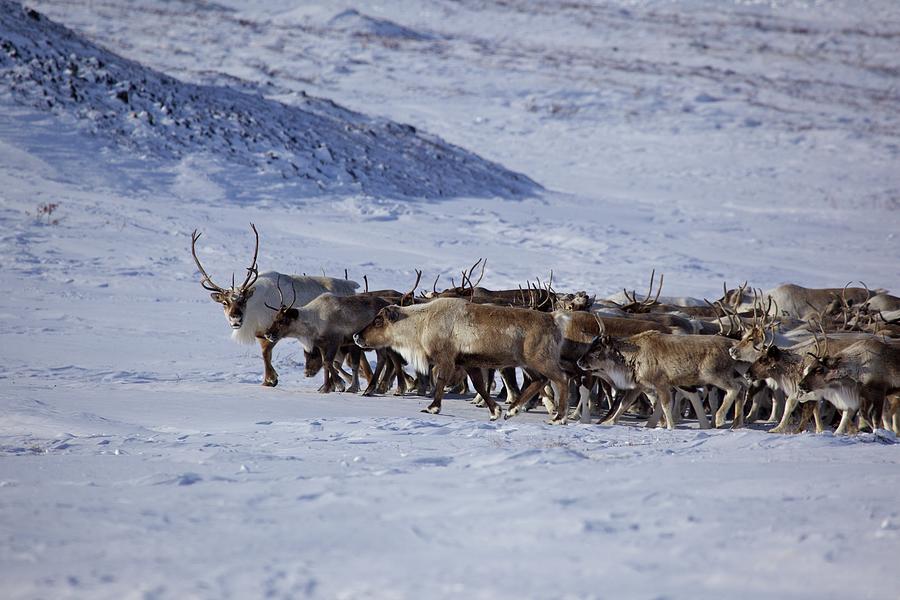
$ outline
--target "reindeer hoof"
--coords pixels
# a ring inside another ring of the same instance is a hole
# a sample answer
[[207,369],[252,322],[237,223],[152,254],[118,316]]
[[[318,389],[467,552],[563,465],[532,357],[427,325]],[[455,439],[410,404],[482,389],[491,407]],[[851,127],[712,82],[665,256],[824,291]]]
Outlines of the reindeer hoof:
[[519,406],[508,409],[504,417],[506,419],[512,418],[518,414],[520,410]]
[[423,408],[421,412],[425,413],[434,414],[439,414],[440,412],[440,407],[429,406],[424,409]]
[[566,416],[557,414],[557,415],[546,423],[554,425],[567,425],[567,420]]
[[375,393],[374,389],[368,388],[367,389],[363,391],[361,395],[365,397],[371,397],[375,395]]
[[276,378],[274,379],[267,379],[263,381],[261,385],[265,387],[276,387],[278,383],[278,379]]
[[502,413],[502,409],[498,406],[491,414],[490,421],[495,421],[499,419]]

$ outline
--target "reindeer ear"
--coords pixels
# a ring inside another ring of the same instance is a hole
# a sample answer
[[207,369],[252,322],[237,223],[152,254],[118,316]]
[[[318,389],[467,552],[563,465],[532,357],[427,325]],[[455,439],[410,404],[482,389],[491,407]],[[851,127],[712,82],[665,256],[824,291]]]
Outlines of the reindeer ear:
[[841,362],[841,357],[826,357],[823,361],[823,363],[827,368],[832,369],[836,368]]
[[218,303],[224,303],[225,298],[223,293],[217,292],[211,292],[210,296],[212,300]]
[[297,319],[299,316],[299,310],[295,308],[291,308],[286,311],[286,316],[291,319]]
[[391,305],[383,309],[383,313],[385,320],[392,323],[397,321],[400,319],[401,315],[399,307],[395,305]]
[[773,345],[769,346],[766,352],[767,356],[775,358],[779,357],[781,352],[779,348],[773,344]]
[[255,291],[255,287],[252,287],[243,292],[243,296],[245,300],[247,300],[252,296]]

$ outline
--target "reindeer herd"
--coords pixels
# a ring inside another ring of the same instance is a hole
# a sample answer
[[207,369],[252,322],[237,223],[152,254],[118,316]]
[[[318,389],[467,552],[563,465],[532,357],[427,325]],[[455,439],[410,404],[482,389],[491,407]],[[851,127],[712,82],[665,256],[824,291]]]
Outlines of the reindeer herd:
[[[804,430],[813,423],[818,433],[836,423],[836,434],[884,428],[900,435],[900,298],[865,286],[818,289],[785,284],[768,291],[723,286],[723,296],[715,301],[661,297],[662,275],[654,293],[655,271],[646,297],[627,291],[618,299],[600,300],[584,292],[558,293],[550,280],[508,290],[490,290],[480,286],[487,262],[483,259],[461,272],[460,284],[438,292],[436,278],[430,290],[417,294],[423,272],[419,271],[410,291],[380,290],[358,292],[359,284],[344,278],[300,276],[258,271],[259,234],[251,223],[257,244],[243,283],[226,288],[213,283],[197,256],[198,231],[192,235],[192,253],[204,287],[223,308],[237,342],[260,344],[264,365],[263,385],[276,386],[279,380],[271,360],[273,347],[283,338],[297,338],[304,349],[306,377],[324,372],[320,392],[360,392],[360,374],[368,380],[363,395],[413,392],[433,399],[422,411],[437,414],[446,391],[467,393],[472,382],[475,404],[487,407],[491,419],[510,418],[543,402],[553,425],[598,414],[602,424],[615,424],[626,414],[673,429],[682,418],[696,419],[700,427],[740,427],[761,419],[777,424],[770,432],[785,433]],[[373,371],[365,354],[371,350],[377,359]],[[503,386],[495,396],[495,375],[499,374]]]

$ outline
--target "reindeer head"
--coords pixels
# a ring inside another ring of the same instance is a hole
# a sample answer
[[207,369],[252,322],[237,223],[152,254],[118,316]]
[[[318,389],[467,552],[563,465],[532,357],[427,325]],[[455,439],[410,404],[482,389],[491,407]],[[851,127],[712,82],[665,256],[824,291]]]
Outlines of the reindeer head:
[[759,355],[752,363],[747,373],[749,378],[753,380],[762,380],[770,378],[774,375],[784,356],[784,352],[776,346],[769,344],[764,352]]
[[230,324],[233,329],[240,329],[242,325],[247,302],[254,292],[253,286],[258,278],[257,260],[259,244],[259,237],[255,225],[251,224],[251,228],[256,236],[255,249],[251,265],[247,269],[247,275],[244,281],[240,286],[236,286],[233,274],[231,287],[227,289],[221,287],[213,283],[210,277],[202,266],[196,254],[196,242],[202,235],[196,229],[192,234],[192,254],[197,267],[202,276],[201,283],[202,287],[211,292],[210,296],[214,301],[223,305],[224,312]]
[[618,348],[618,340],[609,336],[604,333],[605,327],[599,317],[596,317],[599,328],[600,334],[593,339],[588,349],[582,357],[577,361],[577,365],[581,368],[587,371],[606,371],[611,367],[624,365],[625,360]]
[[400,307],[396,305],[390,305],[380,310],[373,321],[367,326],[353,336],[354,342],[362,348],[367,349],[383,348],[391,345],[393,340],[392,331],[394,324],[405,318]]
[[292,294],[292,299],[290,304],[285,304],[284,297],[280,284],[281,278],[280,274],[276,282],[279,295],[280,306],[277,308],[266,303],[265,306],[276,313],[272,322],[262,336],[270,342],[275,343],[287,335],[290,331],[294,329],[295,322],[299,316],[299,311],[293,307],[296,300],[296,290],[293,280],[291,280]]
[[753,291],[747,291],[747,281],[746,281],[736,289],[727,290],[727,285],[723,284],[723,296],[719,301],[726,306],[732,307],[736,310],[740,305],[752,302],[753,300]]
[[580,311],[589,311],[593,305],[596,299],[596,295],[588,295],[586,291],[579,291],[572,295],[571,296],[571,300],[566,303],[565,310]]
[[[723,320],[719,317],[720,334],[730,337],[736,332],[743,332],[739,341],[729,349],[729,354],[733,359],[745,362],[752,363],[768,352],[775,342],[775,330],[778,325],[776,317],[778,311],[777,305],[770,295],[768,299],[768,303],[764,311],[762,308],[761,295],[754,293],[753,321],[748,328],[737,314],[732,310],[727,309],[721,301],[717,301],[715,306],[719,309],[728,317],[729,324],[728,331],[725,330]],[[775,314],[770,314],[774,304]]]
[[831,381],[842,376],[838,369],[841,362],[841,356],[829,356],[828,339],[823,330],[822,338],[824,341],[820,344],[819,336],[814,333],[815,347],[815,352],[807,352],[803,362],[802,377],[799,383],[799,389],[805,393],[825,386]]
[[314,348],[310,351],[304,350],[305,365],[304,372],[305,377],[309,378],[313,377],[322,369],[324,362],[321,353],[317,348]]

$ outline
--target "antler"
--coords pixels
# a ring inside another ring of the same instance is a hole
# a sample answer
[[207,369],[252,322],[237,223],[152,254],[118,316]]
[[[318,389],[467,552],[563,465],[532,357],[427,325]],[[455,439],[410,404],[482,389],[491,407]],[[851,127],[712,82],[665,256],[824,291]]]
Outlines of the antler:
[[417,269],[415,271],[417,275],[416,280],[413,287],[406,293],[401,297],[399,305],[401,306],[405,306],[407,301],[414,300],[414,295],[422,276],[422,271]]
[[257,261],[259,246],[259,237],[258,232],[254,224],[252,222],[250,225],[255,235],[255,248],[253,258],[250,267],[247,268],[247,276],[239,289],[240,292],[244,292],[255,283],[259,275],[257,265]]
[[294,306],[297,297],[295,283],[293,279],[291,279],[292,295],[292,299],[290,305],[285,305],[283,292],[281,288],[280,283],[282,277],[279,273],[276,283],[279,296],[279,301],[280,307],[278,308],[271,306],[266,301],[265,306],[270,309],[276,311],[284,309],[289,309]]
[[277,311],[281,309],[279,308],[284,306],[284,299],[282,290],[280,284],[281,278],[283,275],[279,274],[276,281],[278,294],[279,294],[279,301],[280,307],[278,308],[274,307],[270,305],[266,302],[264,303],[266,307],[272,310]]
[[215,284],[202,266],[196,253],[196,243],[202,234],[196,229],[192,232],[192,246],[191,250],[196,266],[203,277],[201,281],[201,284],[203,288],[209,291],[224,293],[225,289]]
[[647,295],[644,300],[638,301],[634,290],[630,296],[627,290],[623,289],[627,300],[629,301],[628,304],[620,307],[624,310],[632,310],[636,312],[648,312],[651,307],[658,303],[658,299],[661,293],[665,275],[661,274],[657,291],[655,297],[652,299],[655,276],[655,267],[651,274],[650,286]]
[[771,331],[771,340],[766,344],[765,337],[765,332],[764,330],[763,344],[763,348],[766,352],[775,343],[775,334],[778,323],[778,304],[770,294],[769,299],[769,303],[766,310],[765,316],[768,320],[769,310],[774,305],[775,312],[769,323],[769,328]]
[[653,269],[651,276],[650,286],[649,291],[647,296],[642,304],[648,307],[658,303],[658,299],[661,293],[662,288],[664,280],[664,274],[661,274],[657,291],[656,295],[653,300],[654,301],[649,301],[649,297],[653,291],[653,283],[655,275],[655,269]]
[[[478,286],[484,275],[486,263],[486,259],[479,258],[478,261],[469,268],[468,271],[464,270],[461,273],[462,278],[461,287],[466,288],[467,282],[474,296],[474,288]],[[471,278],[475,268],[477,268],[480,263],[481,265],[481,271],[478,280],[474,283],[472,283]]]
[[440,272],[435,279],[433,285],[433,292],[436,296],[438,292],[436,291],[436,286],[441,275],[440,276]]
[[[822,345],[820,346],[818,333],[810,328],[810,332],[813,334],[815,345],[815,354],[813,355],[816,360],[821,361],[828,355],[828,338],[821,320],[818,320],[818,328],[822,335],[823,341]],[[811,352],[806,354],[812,354]]]

